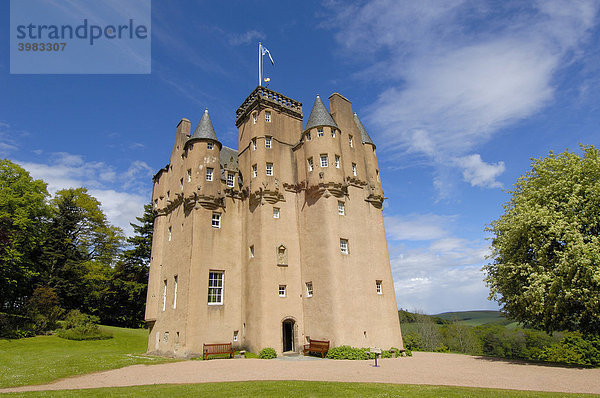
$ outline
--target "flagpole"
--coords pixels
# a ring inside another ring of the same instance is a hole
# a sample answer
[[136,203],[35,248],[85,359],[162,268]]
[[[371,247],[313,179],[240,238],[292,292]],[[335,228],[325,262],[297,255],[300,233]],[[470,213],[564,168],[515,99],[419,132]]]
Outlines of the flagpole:
[[262,61],[261,63],[262,57],[262,46],[261,42],[259,42],[258,51],[258,56],[259,54],[258,61],[258,85],[261,86],[262,84]]

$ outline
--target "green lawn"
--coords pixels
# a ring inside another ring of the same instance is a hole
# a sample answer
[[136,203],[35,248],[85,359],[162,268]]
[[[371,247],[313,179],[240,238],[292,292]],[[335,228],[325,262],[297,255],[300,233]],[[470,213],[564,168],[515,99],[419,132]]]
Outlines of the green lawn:
[[106,340],[78,341],[62,339],[56,336],[44,336],[15,340],[0,339],[0,387],[6,387],[46,383],[64,377],[123,367],[135,364],[148,364],[169,361],[169,359],[141,356],[146,351],[148,331],[144,329],[130,329],[111,327],[102,327],[112,333],[114,338]]
[[370,383],[308,382],[304,381],[257,381],[250,382],[209,383],[184,385],[159,385],[132,387],[110,388],[47,392],[18,393],[24,397],[112,397],[192,397],[203,396],[236,397],[437,397],[545,397],[585,397],[594,395],[578,394],[551,393],[475,388],[435,386],[405,385]]

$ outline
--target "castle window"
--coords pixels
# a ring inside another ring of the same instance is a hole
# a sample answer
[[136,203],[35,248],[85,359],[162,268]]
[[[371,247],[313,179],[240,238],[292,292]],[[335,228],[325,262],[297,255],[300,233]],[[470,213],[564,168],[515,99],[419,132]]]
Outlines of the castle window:
[[280,218],[280,209],[275,207],[273,207],[273,218],[278,219]]
[[271,112],[269,111],[265,111],[265,122],[271,122]]
[[277,265],[282,266],[287,266],[288,264],[288,260],[287,249],[284,245],[280,245],[277,249]]
[[352,163],[352,170],[353,176],[357,176],[357,167],[355,163]]
[[170,191],[167,191],[167,198],[169,201],[170,197]]
[[306,296],[308,297],[312,297],[313,295],[313,286],[312,282],[306,282]]
[[213,142],[207,142],[207,149],[212,150],[214,146]]
[[223,283],[224,271],[209,271],[208,290],[208,305],[223,305]]
[[340,250],[342,254],[347,254],[349,253],[348,240],[346,239],[340,239]]
[[220,228],[221,226],[221,214],[219,213],[212,213],[212,227],[216,228]]
[[311,134],[312,133],[308,132],[306,134],[306,140],[309,141],[311,140]]
[[176,309],[177,303],[178,282],[178,277],[176,274],[174,277],[174,290],[173,305],[173,309]]
[[155,199],[154,202],[154,207],[157,208],[158,206],[158,199]]
[[311,157],[309,158],[308,159],[308,168],[309,172],[312,172],[314,167],[313,162],[313,158]]
[[380,177],[379,172],[380,171],[376,170],[376,177],[378,182],[380,181]]
[[257,177],[257,165],[255,164],[253,165],[252,166],[252,176],[253,178]]
[[273,163],[266,163],[266,175],[269,176],[273,176]]
[[331,131],[331,135],[334,139],[336,136],[336,132],[334,128],[332,128]]
[[249,248],[249,256],[250,258],[254,258],[255,252],[254,244],[253,246],[252,244]]
[[257,113],[254,113],[252,114],[253,124],[255,124],[257,123]]
[[167,291],[167,281],[166,278],[163,282],[163,296],[162,307],[162,311],[165,311],[166,307]]
[[381,295],[383,294],[382,289],[382,281],[380,280],[376,280],[376,290],[377,294]]
[[324,134],[323,128],[321,127],[317,129],[318,137],[322,137]]
[[256,138],[253,138],[252,140],[252,144],[253,150],[256,150],[257,148],[257,143]]
[[353,145],[353,136],[351,135],[349,135],[349,145],[352,149]]
[[214,169],[212,168],[206,168],[206,181],[213,181],[213,173]]
[[286,297],[286,285],[279,285],[278,294],[279,292],[279,297]]
[[338,201],[338,214],[343,216],[344,214],[345,216],[345,206],[344,202]]
[[164,343],[167,343],[168,341],[169,336],[169,332],[165,332],[164,335],[163,339]]
[[191,169],[188,169],[187,172],[187,181],[190,182],[191,182],[192,172],[191,174]]
[[183,191],[183,178],[181,178],[180,181],[180,190]]
[[265,148],[266,148],[270,149],[272,145],[271,146],[272,142],[272,137],[268,136],[265,136]]
[[340,156],[336,155],[335,156],[335,166],[336,168],[340,168]]
[[237,330],[233,332],[233,341],[236,342],[238,341],[239,330],[238,332]]
[[168,228],[168,241],[171,241],[172,235],[172,228],[170,225]]
[[320,163],[321,167],[328,167],[328,155],[326,154],[321,154],[320,157]]
[[227,172],[227,186],[230,187],[234,187],[234,177],[235,177],[234,173]]

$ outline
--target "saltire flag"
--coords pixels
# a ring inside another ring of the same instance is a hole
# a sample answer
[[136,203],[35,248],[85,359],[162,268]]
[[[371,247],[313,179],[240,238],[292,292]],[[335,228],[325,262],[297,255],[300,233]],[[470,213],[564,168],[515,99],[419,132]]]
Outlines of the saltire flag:
[[262,46],[262,56],[265,56],[263,55],[268,54],[269,57],[272,64],[273,65],[274,65],[274,61],[269,50],[266,47]]

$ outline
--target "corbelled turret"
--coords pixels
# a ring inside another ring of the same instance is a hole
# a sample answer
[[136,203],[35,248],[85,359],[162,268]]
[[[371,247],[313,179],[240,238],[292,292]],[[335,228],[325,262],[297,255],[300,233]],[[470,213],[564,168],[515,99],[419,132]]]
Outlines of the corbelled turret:
[[368,143],[374,146],[375,148],[375,145],[371,139],[363,125],[358,117],[357,113],[353,114],[354,121],[358,128],[361,134],[361,140],[363,144]]
[[194,132],[188,140],[186,144],[194,140],[211,140],[218,144],[221,149],[222,145],[218,140],[213,126],[209,116],[208,109],[205,109],[204,113],[196,128]]
[[311,112],[306,126],[304,130],[306,133],[306,131],[316,127],[328,126],[338,129],[337,125],[324,105],[319,95],[317,95]]

